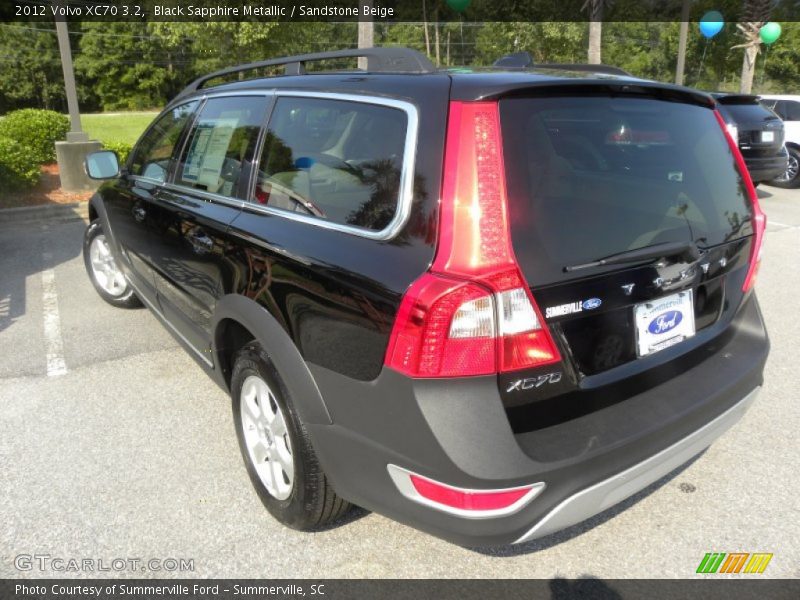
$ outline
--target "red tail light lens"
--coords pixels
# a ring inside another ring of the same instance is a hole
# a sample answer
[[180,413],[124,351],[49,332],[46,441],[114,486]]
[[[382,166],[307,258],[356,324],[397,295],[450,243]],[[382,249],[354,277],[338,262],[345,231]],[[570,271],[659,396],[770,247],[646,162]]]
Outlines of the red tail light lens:
[[415,489],[422,497],[439,504],[463,510],[478,511],[503,509],[509,507],[522,498],[530,491],[530,487],[519,488],[507,491],[487,492],[468,492],[440,484],[419,476],[411,475],[410,479]]
[[400,492],[406,497],[414,501],[450,514],[467,518],[486,518],[512,514],[520,510],[545,489],[545,483],[539,482],[512,488],[485,490],[477,490],[454,487],[422,476],[391,464],[387,467],[390,476]]
[[414,283],[403,298],[387,352],[386,365],[406,374],[422,377],[472,376],[520,369],[560,361],[560,355],[522,276],[513,253],[510,232],[498,108],[496,102],[453,102],[450,106],[447,131],[443,185],[437,253],[430,271]]
[[748,271],[742,288],[745,293],[754,286],[760,265],[762,255],[763,241],[767,218],[761,209],[757,194],[745,162],[738,147],[738,141],[732,137],[731,132],[719,112],[715,110],[715,115],[725,135],[735,159],[737,166],[744,181],[752,207],[752,222],[754,234],[751,249]]

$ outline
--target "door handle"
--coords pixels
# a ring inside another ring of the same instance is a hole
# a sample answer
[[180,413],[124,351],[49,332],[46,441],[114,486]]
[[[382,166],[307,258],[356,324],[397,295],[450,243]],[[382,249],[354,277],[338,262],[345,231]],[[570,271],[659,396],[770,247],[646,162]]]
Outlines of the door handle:
[[146,216],[146,210],[140,206],[133,206],[132,212],[133,216],[136,221],[141,223],[145,220]]
[[207,254],[213,249],[214,243],[211,237],[209,237],[203,230],[197,230],[189,235],[189,239],[195,252],[198,254]]

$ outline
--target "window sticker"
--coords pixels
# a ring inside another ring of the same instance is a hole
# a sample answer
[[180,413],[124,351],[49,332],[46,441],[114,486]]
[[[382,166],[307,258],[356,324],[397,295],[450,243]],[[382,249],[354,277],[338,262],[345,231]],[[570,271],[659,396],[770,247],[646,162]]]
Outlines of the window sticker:
[[222,118],[211,121],[201,121],[196,128],[194,138],[183,169],[182,180],[205,186],[208,191],[217,193],[220,183],[221,175],[230,141],[237,126],[239,119],[231,118]]

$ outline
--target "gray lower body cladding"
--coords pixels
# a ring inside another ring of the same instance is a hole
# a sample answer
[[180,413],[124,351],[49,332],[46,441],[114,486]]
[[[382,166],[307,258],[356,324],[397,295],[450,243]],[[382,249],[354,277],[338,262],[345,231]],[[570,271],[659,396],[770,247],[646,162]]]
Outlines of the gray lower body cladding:
[[[513,434],[500,399],[496,377],[443,380],[412,380],[386,368],[374,382],[359,382],[315,366],[310,366],[334,423],[309,427],[317,453],[337,492],[351,502],[453,542],[469,546],[503,545],[538,538],[593,516],[657,480],[704,449],[743,415],[761,384],[769,343],[755,295],[750,296],[730,325],[733,330],[702,361],[665,382],[608,407],[566,423],[529,433]],[[451,515],[413,501],[400,494],[386,469],[389,463],[449,485],[472,489],[501,489],[544,481],[545,490],[517,512],[497,518],[472,519]]]

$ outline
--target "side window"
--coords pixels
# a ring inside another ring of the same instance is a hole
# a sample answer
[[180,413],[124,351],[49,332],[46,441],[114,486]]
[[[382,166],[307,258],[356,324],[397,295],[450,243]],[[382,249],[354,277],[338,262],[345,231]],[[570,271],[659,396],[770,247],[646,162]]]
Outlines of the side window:
[[782,101],[773,101],[767,106],[772,109],[782,120],[787,120],[786,113],[786,102]]
[[395,108],[359,102],[309,98],[279,97],[271,117],[262,153],[253,202],[282,210],[291,211],[337,223],[378,231],[387,227],[396,213],[400,192],[400,183],[407,125],[406,112]]
[[784,113],[785,111],[785,116],[784,120],[791,121],[800,121],[800,102],[794,101],[786,101],[785,103],[786,107]]
[[199,102],[193,101],[174,108],[162,115],[144,135],[138,144],[131,162],[130,174],[141,176],[161,182],[166,180],[175,147],[178,142],[185,127],[191,118]]
[[189,136],[185,152],[178,167],[175,183],[201,190],[233,197],[244,197],[258,137],[259,132],[266,115],[267,98],[260,96],[210,98],[203,107]]

